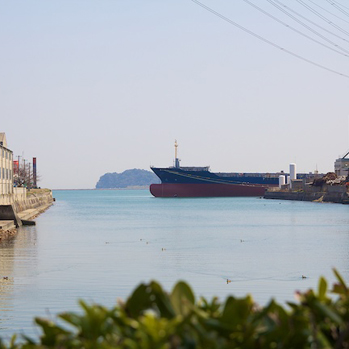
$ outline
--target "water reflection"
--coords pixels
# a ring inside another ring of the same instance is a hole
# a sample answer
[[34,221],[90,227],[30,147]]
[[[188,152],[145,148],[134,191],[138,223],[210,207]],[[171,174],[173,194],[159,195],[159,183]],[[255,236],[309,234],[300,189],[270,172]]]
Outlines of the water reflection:
[[0,329],[4,329],[4,323],[11,321],[12,315],[11,311],[13,307],[12,297],[11,296],[14,290],[14,281],[13,277],[14,261],[14,250],[15,238],[12,238],[8,240],[3,240],[0,246],[0,315]]
[[[316,288],[319,276],[324,274],[331,284],[334,280],[331,267],[336,266],[345,279],[349,280],[349,264],[348,245],[349,241],[348,206],[297,202],[282,202],[245,198],[158,200],[150,197],[148,192],[126,191],[62,191],[54,193],[57,201],[53,207],[38,217],[36,227],[21,228],[16,238],[0,245],[0,337],[9,337],[13,332],[36,336],[33,324],[33,316],[47,316],[47,311],[54,316],[63,311],[77,309],[77,298],[113,306],[117,298],[125,299],[140,282],[156,279],[169,291],[178,279],[189,281],[198,296],[217,296],[223,299],[229,294],[242,297],[251,292],[258,303],[264,304],[274,295],[280,302],[293,300],[293,292],[298,289]],[[1,278],[8,275],[8,281]],[[227,285],[227,278],[233,281]]]
[[35,225],[34,227],[24,227],[18,228],[18,232],[16,236],[7,240],[3,240],[0,246],[0,330],[7,330],[7,324],[12,322],[14,317],[13,313],[14,305],[14,293],[20,288],[25,287],[27,277],[36,270],[36,251],[37,233]]

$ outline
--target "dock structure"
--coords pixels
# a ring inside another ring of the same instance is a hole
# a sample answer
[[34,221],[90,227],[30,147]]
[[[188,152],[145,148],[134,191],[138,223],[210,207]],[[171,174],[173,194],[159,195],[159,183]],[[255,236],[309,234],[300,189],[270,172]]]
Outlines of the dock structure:
[[332,171],[324,176],[319,178],[314,178],[314,180],[310,182],[306,182],[305,180],[293,180],[288,184],[282,185],[278,188],[269,188],[266,192],[264,196],[265,199],[293,200],[302,201],[327,202],[349,204],[349,184],[348,177],[342,176],[337,177]]
[[[20,169],[19,160],[14,162],[13,153],[8,147],[6,136],[3,132],[0,135],[0,242],[2,238],[1,233],[11,231],[23,224],[31,224],[27,222],[32,219],[52,205],[53,201],[51,189],[32,189],[30,169],[29,170],[29,180],[20,181]],[[37,179],[36,168],[36,158],[33,158],[33,176],[35,188]],[[27,169],[24,165],[24,175]]]
[[0,220],[0,231],[12,230],[16,228],[14,220]]
[[339,158],[336,160],[334,165],[335,173],[338,176],[348,176],[349,170],[349,160],[348,155],[349,157],[349,152],[347,152],[344,156]]
[[288,191],[282,190],[272,191],[268,190],[263,197],[266,199],[289,200],[302,201],[325,202],[348,204],[349,198],[347,188],[344,186],[335,186],[337,187],[329,186],[325,186],[320,189],[317,188],[313,190],[295,191],[290,190]]
[[0,242],[1,240],[1,232],[12,230],[20,226],[25,225],[33,225],[35,224],[29,221],[33,219],[50,207],[53,204],[54,200],[52,196],[52,191],[48,189],[32,189],[27,194],[25,200],[15,201],[14,203],[7,205],[0,205]]

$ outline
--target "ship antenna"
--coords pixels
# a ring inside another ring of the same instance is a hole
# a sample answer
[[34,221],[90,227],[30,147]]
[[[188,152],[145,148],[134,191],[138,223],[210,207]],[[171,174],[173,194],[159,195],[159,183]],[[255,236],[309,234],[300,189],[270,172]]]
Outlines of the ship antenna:
[[175,148],[175,168],[179,168],[180,167],[179,160],[177,155],[177,151],[178,145],[177,140],[175,140],[175,146],[174,144]]

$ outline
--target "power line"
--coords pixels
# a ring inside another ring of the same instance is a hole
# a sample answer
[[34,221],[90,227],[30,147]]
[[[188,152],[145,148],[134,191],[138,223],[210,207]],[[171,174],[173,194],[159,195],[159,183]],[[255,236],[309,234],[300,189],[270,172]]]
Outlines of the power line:
[[333,0],[332,1],[336,3],[340,6],[345,8],[349,10],[349,7],[346,6],[337,1]]
[[[318,32],[289,13],[284,9],[281,7],[284,6],[283,3],[277,0],[273,1],[274,0],[266,0],[270,3],[288,16],[295,20],[295,21],[303,26],[313,33],[329,43],[340,49],[345,52],[349,53],[349,51],[339,45],[327,38],[323,35]],[[298,15],[298,13],[290,9],[291,11],[292,12]]]
[[336,8],[341,12],[347,16],[349,16],[349,13],[342,9],[341,4],[339,5],[337,5],[336,1],[331,0],[333,1],[326,0],[332,5],[332,6]]
[[318,67],[325,70],[341,76],[349,79],[349,75],[342,73],[317,63],[301,56],[278,45],[242,26],[228,18],[197,0],[190,0],[194,3],[211,13],[232,25],[254,37],[268,44],[301,60]]
[[[285,26],[289,29],[292,30],[302,36],[318,44],[331,50],[344,56],[349,57],[349,55],[339,51],[329,46],[328,46],[321,42],[311,37],[297,29],[291,26],[279,19],[269,13],[256,5],[248,0],[242,0],[259,11],[278,22]],[[345,52],[349,53],[349,50]],[[336,44],[333,45],[337,46]]]
[[334,36],[348,43],[349,41],[346,39],[327,29],[312,21],[285,5],[281,2],[277,0],[274,1],[279,4],[281,6],[291,12],[295,14],[299,17],[305,20],[313,25]]
[[320,18],[324,20],[327,23],[343,33],[347,35],[349,35],[349,32],[348,32],[339,26],[335,24],[330,20],[321,14],[317,11],[315,10],[310,6],[306,4],[301,0],[295,0],[299,3],[305,7],[310,11]]
[[348,21],[341,17],[331,12],[317,3],[312,0],[307,0],[310,2],[314,5],[320,8],[324,11],[337,18],[347,23],[349,23],[349,21]]

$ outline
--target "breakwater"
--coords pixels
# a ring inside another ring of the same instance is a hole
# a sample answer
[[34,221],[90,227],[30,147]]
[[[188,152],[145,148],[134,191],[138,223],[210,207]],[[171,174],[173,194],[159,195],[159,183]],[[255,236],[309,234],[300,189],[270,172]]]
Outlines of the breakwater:
[[326,202],[339,203],[347,204],[349,200],[347,188],[345,185],[331,185],[325,184],[319,187],[313,186],[308,185],[303,187],[303,189],[295,190],[269,190],[265,193],[264,198],[267,199],[292,200],[303,201]]
[[25,199],[26,200],[16,201],[12,204],[15,212],[20,214],[27,210],[34,210],[40,213],[40,211],[45,210],[52,205],[53,202],[52,191],[48,189],[33,189],[28,191],[27,195]]
[[54,200],[52,196],[52,191],[48,189],[32,189],[26,193],[26,195],[17,196],[13,203],[5,205],[0,205],[0,232],[3,238],[4,237],[8,236],[7,232],[12,231],[17,227],[22,225],[22,221],[31,220],[51,206]]

